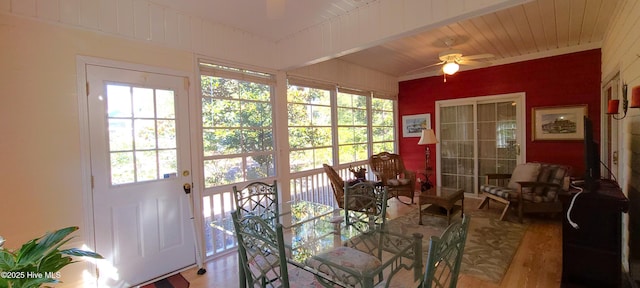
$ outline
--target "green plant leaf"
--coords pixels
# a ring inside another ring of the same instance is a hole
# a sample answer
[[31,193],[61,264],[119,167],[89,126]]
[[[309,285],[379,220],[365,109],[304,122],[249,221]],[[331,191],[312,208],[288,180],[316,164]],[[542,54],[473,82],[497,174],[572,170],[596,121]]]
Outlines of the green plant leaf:
[[99,254],[91,251],[83,250],[76,248],[70,248],[72,249],[67,249],[59,251],[63,254],[73,256],[88,257],[100,259],[104,258]]
[[55,253],[48,256],[42,259],[38,268],[38,272],[55,272],[61,269],[68,264],[72,263],[72,257],[63,257],[61,253]]
[[10,271],[15,265],[15,255],[5,249],[1,249],[3,250],[0,250],[0,271]]
[[[102,256],[94,252],[82,250],[77,248],[65,249],[58,249],[70,240],[69,235],[79,228],[75,226],[71,226],[53,232],[49,232],[40,238],[36,238],[25,243],[19,250],[11,252],[4,249],[0,250],[0,271],[8,271],[30,273],[42,273],[39,278],[4,279],[0,278],[0,288],[32,288],[30,287],[38,288],[45,283],[59,283],[58,279],[47,278],[45,272],[53,273],[57,272],[65,266],[75,262],[71,256],[102,258]],[[31,275],[39,275],[37,274],[28,274]]]
[[[52,251],[52,249],[56,249],[68,241],[70,239],[64,240],[68,235],[79,228],[75,226],[68,227],[52,232],[47,232],[44,237],[35,239],[30,241],[21,248],[17,258],[18,267],[19,266],[39,261],[44,256]],[[23,250],[27,244],[28,245],[27,249]]]
[[36,241],[40,238],[36,238],[29,241],[23,244],[19,250],[15,251],[16,258],[16,262],[19,263],[21,259],[26,257],[29,258],[33,256],[32,251],[36,248],[37,244]]
[[27,287],[32,288],[30,287],[36,288],[41,286],[42,284],[47,283],[55,283],[59,282],[59,281],[49,278],[44,277],[40,278],[31,278],[21,284],[24,285],[21,287]]

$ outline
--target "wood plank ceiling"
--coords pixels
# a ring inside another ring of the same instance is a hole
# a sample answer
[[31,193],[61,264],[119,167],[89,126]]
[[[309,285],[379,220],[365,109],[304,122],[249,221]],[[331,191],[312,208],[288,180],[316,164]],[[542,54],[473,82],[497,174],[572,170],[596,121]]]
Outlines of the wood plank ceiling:
[[[409,79],[439,74],[439,66],[435,66],[430,69],[415,70],[439,62],[438,54],[448,48],[445,42],[453,41],[452,48],[460,50],[466,55],[490,53],[495,57],[487,58],[486,65],[495,65],[596,48],[600,47],[618,0],[539,0],[471,19],[465,20],[390,42],[341,57],[343,60],[400,77],[402,79]],[[472,68],[462,66],[461,70]]]
[[[599,48],[619,0],[535,0],[524,4],[454,23],[387,42],[339,57],[339,59],[388,74],[403,80],[439,74],[439,65],[426,70],[421,68],[439,62],[438,54],[450,48],[458,49],[465,55],[490,53],[495,57],[484,59],[484,66],[502,64],[590,49]],[[202,17],[221,24],[236,28],[270,41],[277,42],[291,35],[345,14],[351,13],[382,0],[324,0],[320,1],[276,0],[193,0],[189,1],[165,0],[149,0],[155,3]],[[267,10],[275,7],[282,8],[276,16]],[[462,66],[461,70],[474,68]],[[397,1],[400,6],[404,1]]]

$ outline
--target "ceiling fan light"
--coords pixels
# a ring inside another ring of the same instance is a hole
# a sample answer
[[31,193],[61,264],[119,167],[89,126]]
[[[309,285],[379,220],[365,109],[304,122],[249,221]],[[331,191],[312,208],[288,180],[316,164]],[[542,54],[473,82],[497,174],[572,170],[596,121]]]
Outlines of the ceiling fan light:
[[459,66],[457,63],[453,62],[447,62],[443,67],[442,69],[445,74],[452,75],[458,71],[459,70]]

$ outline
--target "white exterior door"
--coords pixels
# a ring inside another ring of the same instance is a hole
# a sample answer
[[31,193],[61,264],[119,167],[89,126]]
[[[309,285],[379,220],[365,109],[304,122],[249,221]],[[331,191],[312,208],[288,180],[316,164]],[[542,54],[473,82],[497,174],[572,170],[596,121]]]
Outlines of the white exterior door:
[[185,267],[195,263],[195,246],[189,199],[183,188],[183,184],[192,183],[191,176],[187,82],[183,77],[97,66],[87,65],[89,126],[93,188],[93,211],[96,251],[107,259],[98,265],[100,287],[129,287]]

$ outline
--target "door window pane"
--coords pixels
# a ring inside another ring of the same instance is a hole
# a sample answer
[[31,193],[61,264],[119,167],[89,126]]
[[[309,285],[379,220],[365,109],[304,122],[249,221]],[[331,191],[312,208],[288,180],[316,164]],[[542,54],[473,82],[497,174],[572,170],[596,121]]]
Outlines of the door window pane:
[[473,187],[475,165],[474,167],[475,156],[474,152],[475,126],[473,118],[473,114],[474,105],[461,105],[455,106],[441,107],[440,111],[441,119],[440,123],[441,151],[441,177],[443,180],[442,186],[447,187],[465,189],[466,192],[474,192],[474,190],[466,190],[466,187]]
[[510,167],[514,167],[517,160],[516,131],[516,106],[514,102],[510,101],[478,104],[478,134],[479,160],[479,177],[483,176],[490,173],[511,173],[512,170],[505,171]]
[[162,179],[167,175],[177,173],[177,149],[175,109],[175,96],[173,91],[130,86],[122,84],[107,84],[106,90],[108,121],[111,180],[111,185],[116,185]]

